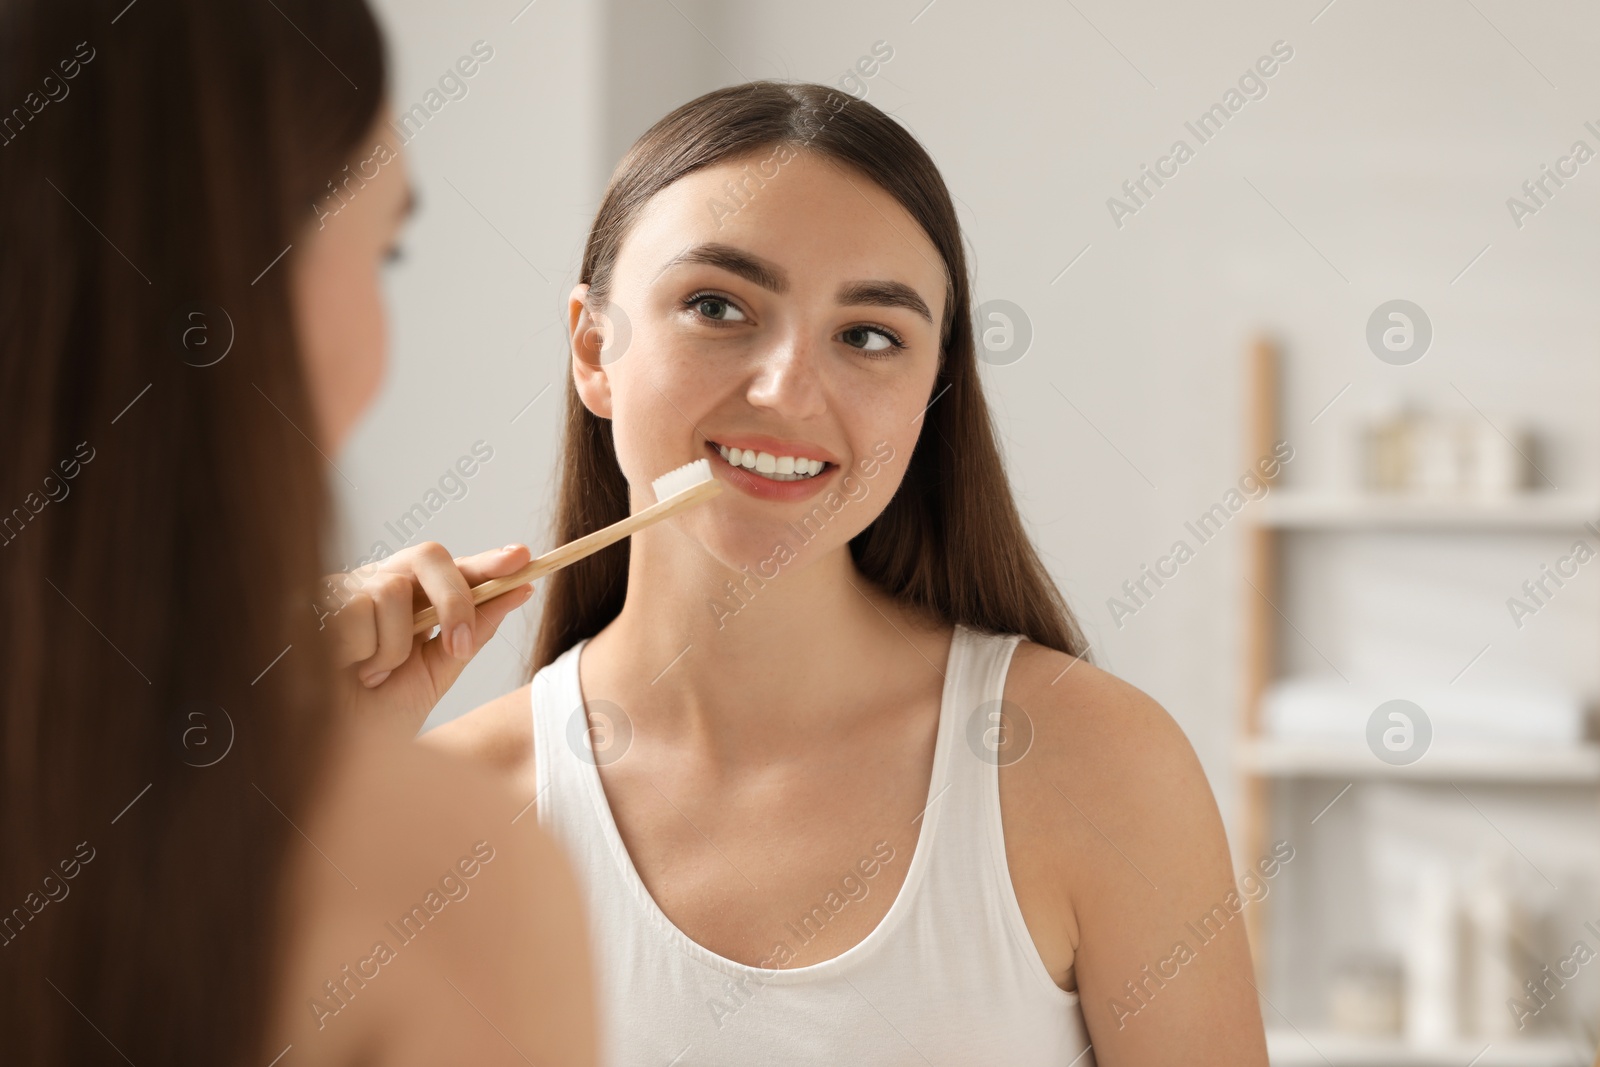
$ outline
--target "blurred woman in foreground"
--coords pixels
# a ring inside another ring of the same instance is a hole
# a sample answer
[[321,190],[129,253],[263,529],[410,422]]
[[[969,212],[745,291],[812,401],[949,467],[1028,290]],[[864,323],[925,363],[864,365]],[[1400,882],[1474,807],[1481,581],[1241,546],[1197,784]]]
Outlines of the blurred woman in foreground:
[[[523,545],[455,562],[435,544],[406,549],[330,589],[322,581],[334,454],[379,383],[385,343],[379,273],[411,201],[402,157],[385,139],[385,62],[379,30],[362,0],[274,0],[265,4],[174,0],[0,0],[0,415],[8,456],[0,472],[0,688],[0,1031],[10,1063],[594,1062],[586,940],[570,870],[507,784],[409,742],[416,725],[527,590],[472,610],[466,587],[527,561]],[[411,609],[428,600],[441,608],[440,637],[410,637]],[[337,190],[338,214],[315,206]]]

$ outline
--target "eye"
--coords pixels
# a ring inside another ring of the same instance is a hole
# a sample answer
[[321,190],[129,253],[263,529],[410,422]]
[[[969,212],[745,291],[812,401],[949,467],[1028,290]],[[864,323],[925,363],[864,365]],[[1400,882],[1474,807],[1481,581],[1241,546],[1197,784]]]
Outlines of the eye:
[[697,315],[706,319],[721,322],[747,321],[747,316],[728,299],[715,293],[695,293],[684,301],[685,306],[693,309]]
[[846,344],[857,348],[878,358],[887,358],[905,347],[903,340],[897,335],[883,327],[864,325],[859,325],[846,328],[839,336]]
[[387,249],[384,255],[383,261],[385,265],[392,265],[398,263],[404,259],[404,250],[398,245],[394,245]]

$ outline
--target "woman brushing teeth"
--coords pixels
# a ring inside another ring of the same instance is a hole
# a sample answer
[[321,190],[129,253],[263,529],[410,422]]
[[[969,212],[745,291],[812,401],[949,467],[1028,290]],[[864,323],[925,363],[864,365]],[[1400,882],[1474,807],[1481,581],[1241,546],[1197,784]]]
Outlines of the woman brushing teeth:
[[[1085,640],[1025,534],[979,383],[964,247],[949,192],[922,146],[880,110],[822,87],[758,82],[712,92],[666,116],[629,150],[603,198],[569,305],[571,372],[554,543],[564,543],[652,504],[652,478],[703,457],[729,491],[554,575],[546,584],[531,683],[425,736],[509,770],[577,864],[596,935],[603,1029],[613,1062],[622,1065],[883,1062],[1124,1067],[1164,1061],[1179,1046],[1191,1063],[1266,1064],[1243,923],[1227,926],[1134,1023],[1105,1007],[1233,885],[1226,839],[1202,771],[1180,729],[1150,698],[1084,661]],[[845,908],[829,903],[842,872],[878,848],[888,857],[869,894]],[[738,211],[707,211],[739,182],[750,182]],[[741,593],[735,619],[725,604],[730,586]]]

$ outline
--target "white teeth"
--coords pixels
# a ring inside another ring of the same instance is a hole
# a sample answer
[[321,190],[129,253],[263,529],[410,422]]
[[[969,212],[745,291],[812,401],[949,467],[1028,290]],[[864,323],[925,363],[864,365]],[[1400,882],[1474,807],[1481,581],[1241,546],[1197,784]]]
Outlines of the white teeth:
[[729,464],[751,470],[773,480],[782,481],[800,480],[816,476],[827,464],[820,460],[788,456],[776,457],[769,453],[749,449],[731,448],[716,444],[717,450]]

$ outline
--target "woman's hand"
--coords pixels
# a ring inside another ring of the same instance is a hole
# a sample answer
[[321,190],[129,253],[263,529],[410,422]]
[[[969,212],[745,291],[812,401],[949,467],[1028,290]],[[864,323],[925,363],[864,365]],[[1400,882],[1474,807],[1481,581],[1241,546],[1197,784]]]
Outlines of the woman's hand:
[[[470,587],[515,571],[531,559],[530,549],[519,544],[454,560],[439,543],[427,541],[350,573],[326,576],[322,626],[332,643],[332,656],[338,671],[336,700],[341,711],[378,719],[411,737],[417,733],[430,712],[473,657],[490,640],[505,617],[532,597],[531,583],[474,607]],[[438,637],[412,633],[414,613],[431,604],[439,610]]]

